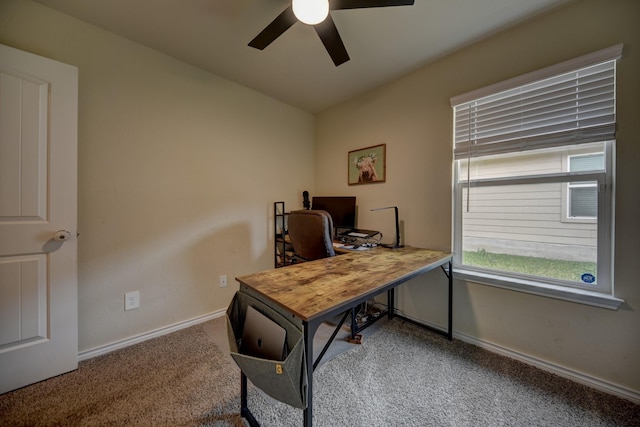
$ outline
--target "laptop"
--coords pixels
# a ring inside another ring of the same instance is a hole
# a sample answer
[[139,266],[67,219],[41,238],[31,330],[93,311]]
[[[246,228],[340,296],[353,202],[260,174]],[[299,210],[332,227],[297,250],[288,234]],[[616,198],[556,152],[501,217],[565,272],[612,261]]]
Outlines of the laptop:
[[243,330],[240,348],[241,352],[248,355],[265,359],[276,360],[282,361],[287,357],[286,339],[286,330],[281,326],[267,317],[252,306],[248,305]]

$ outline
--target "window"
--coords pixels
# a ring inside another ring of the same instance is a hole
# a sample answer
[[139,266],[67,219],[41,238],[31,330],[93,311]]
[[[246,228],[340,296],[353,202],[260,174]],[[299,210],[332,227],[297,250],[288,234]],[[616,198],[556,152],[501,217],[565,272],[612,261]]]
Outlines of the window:
[[[591,181],[589,182],[572,182],[568,184],[568,189],[567,193],[568,197],[566,204],[568,219],[584,219],[597,220],[597,181]],[[568,168],[569,172],[579,172],[593,170],[604,170],[604,153],[599,152],[594,154],[578,155],[568,156]]]
[[454,114],[454,225],[453,230],[454,262],[457,274],[473,281],[616,309],[622,301],[613,297],[613,195],[615,155],[615,66],[623,47],[620,45],[452,99]]

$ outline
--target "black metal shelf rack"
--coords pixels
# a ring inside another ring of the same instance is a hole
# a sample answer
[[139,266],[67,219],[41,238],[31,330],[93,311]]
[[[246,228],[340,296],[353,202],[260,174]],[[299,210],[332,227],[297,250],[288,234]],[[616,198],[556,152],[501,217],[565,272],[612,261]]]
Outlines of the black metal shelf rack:
[[294,256],[293,247],[290,242],[287,229],[287,218],[288,214],[285,209],[285,204],[284,200],[279,202],[274,202],[274,267],[277,268],[286,266],[294,263]]

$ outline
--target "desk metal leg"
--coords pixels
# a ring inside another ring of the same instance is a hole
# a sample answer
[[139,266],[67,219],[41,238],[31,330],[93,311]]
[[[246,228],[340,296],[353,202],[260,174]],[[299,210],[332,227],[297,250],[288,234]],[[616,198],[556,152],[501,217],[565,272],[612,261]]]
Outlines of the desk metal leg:
[[430,330],[447,337],[447,339],[451,341],[453,336],[453,331],[452,327],[453,321],[453,284],[452,263],[450,260],[446,269],[445,264],[439,265],[448,279],[448,310],[447,329],[433,327],[422,323],[400,314],[395,314],[395,304],[393,291],[394,289],[389,290],[389,318],[397,317],[409,322]]
[[303,322],[304,339],[305,347],[306,370],[307,380],[307,404],[303,414],[303,425],[306,427],[312,427],[313,402],[313,378],[314,366],[313,343],[314,336],[319,324],[311,324],[308,322]]
[[350,310],[351,316],[351,339],[355,339],[357,332],[357,325],[356,312],[355,308],[351,308]]
[[251,412],[248,408],[248,390],[247,377],[241,370],[241,417],[245,418],[251,427],[259,427],[259,424]]
[[[317,363],[314,363],[313,342],[315,334],[322,323],[322,321],[317,319],[310,322],[303,322],[304,339],[305,347],[306,370],[307,380],[307,405],[303,413],[303,425],[306,427],[312,427],[313,403],[313,374]],[[349,313],[347,311],[344,316],[343,321],[345,320]],[[321,357],[320,355],[317,362],[319,362]]]
[[241,370],[241,413],[243,413],[248,409],[247,386],[247,378],[245,374]]

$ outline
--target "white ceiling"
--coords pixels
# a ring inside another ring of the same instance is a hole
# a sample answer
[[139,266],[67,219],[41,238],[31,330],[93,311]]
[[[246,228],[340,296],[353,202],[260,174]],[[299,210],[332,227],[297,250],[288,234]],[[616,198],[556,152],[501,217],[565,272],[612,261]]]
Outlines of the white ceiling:
[[290,0],[36,0],[43,4],[130,39],[309,112],[315,113],[400,76],[466,45],[564,3],[570,0],[416,0],[413,6],[342,10],[331,12],[351,60],[338,67],[334,65],[313,28],[298,22],[262,51],[246,46],[254,37],[289,5]]

